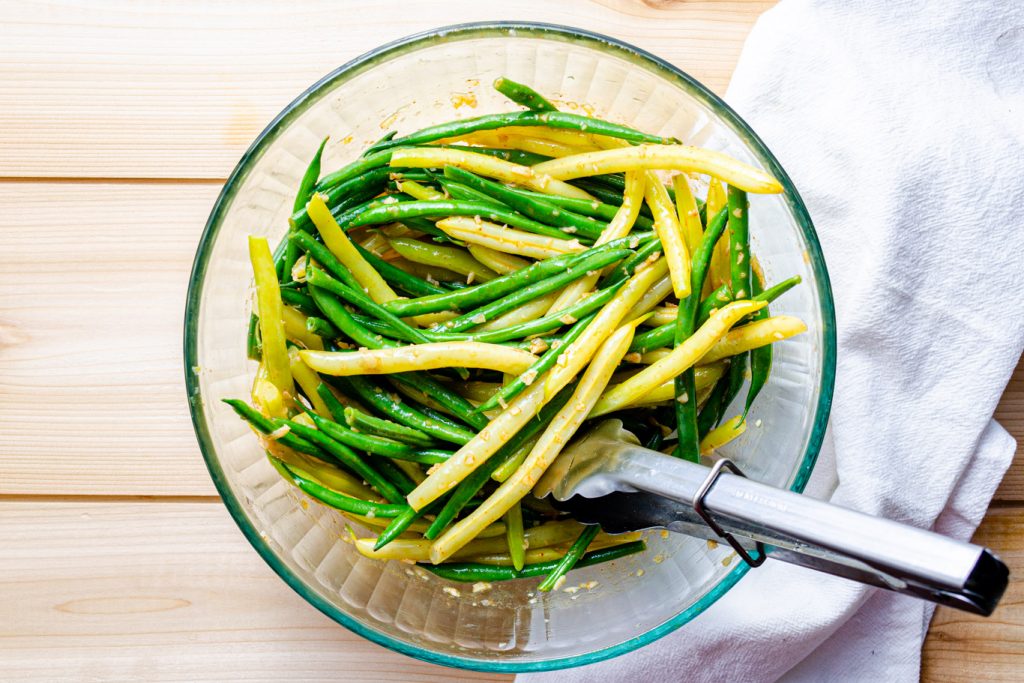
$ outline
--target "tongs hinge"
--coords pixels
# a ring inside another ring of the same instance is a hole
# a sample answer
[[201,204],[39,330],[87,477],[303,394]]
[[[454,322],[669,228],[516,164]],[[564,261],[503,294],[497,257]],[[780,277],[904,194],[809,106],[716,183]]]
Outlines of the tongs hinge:
[[729,458],[722,458],[715,463],[694,496],[693,508],[696,513],[716,535],[725,540],[735,551],[739,557],[751,567],[758,567],[763,564],[767,556],[765,545],[759,541],[755,542],[756,557],[752,557],[731,533],[726,532],[711,516],[704,505],[704,500],[722,472],[726,468],[738,476],[746,478],[745,474]]

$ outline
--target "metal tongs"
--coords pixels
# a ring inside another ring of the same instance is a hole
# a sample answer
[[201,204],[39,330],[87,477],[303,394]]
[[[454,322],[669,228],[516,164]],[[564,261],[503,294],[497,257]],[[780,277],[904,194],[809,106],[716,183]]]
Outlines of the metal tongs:
[[553,496],[556,507],[571,512],[580,522],[601,524],[605,531],[612,534],[658,527],[700,538],[727,542],[745,562],[756,568],[768,557],[985,616],[991,614],[1006,589],[1009,575],[1007,566],[988,548],[950,539],[939,534],[847,509],[747,479],[731,460],[720,459],[710,468],[644,448],[619,420],[606,420],[564,450],[534,488],[536,497]]

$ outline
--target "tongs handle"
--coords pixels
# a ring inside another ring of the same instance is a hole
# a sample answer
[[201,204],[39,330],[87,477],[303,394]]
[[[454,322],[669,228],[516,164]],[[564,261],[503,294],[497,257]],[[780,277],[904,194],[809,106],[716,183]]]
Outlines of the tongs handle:
[[[763,560],[765,550],[773,558],[986,616],[993,611],[1008,583],[1009,569],[990,549],[956,540],[932,532],[852,510],[747,479],[732,463],[720,460],[712,470],[653,451],[636,447],[628,449],[634,465],[621,474],[634,487],[692,505],[695,513],[755,566]],[[752,557],[747,550],[756,549]]]

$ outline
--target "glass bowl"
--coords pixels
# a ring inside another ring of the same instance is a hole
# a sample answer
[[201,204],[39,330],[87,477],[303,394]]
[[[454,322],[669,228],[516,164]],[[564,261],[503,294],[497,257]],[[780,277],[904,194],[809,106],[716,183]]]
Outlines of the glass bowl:
[[231,175],[214,206],[197,251],[187,301],[184,336],[188,398],[199,443],[219,493],[244,534],[271,567],[308,602],[356,633],[400,652],[443,665],[512,673],[583,665],[636,649],[683,625],[715,602],[748,570],[726,547],[676,535],[650,534],[646,553],[573,572],[569,585],[597,581],[591,589],[536,593],[536,580],[519,580],[475,593],[470,585],[450,583],[409,564],[364,559],[347,540],[343,516],[306,498],[274,472],[251,431],[220,399],[247,396],[255,369],[244,353],[252,282],[245,235],[265,234],[274,245],[284,235],[295,191],[310,157],[324,136],[331,135],[323,166],[330,171],[353,159],[391,128],[404,134],[441,121],[517,108],[490,87],[498,75],[526,83],[570,109],[724,152],[773,173],[785,187],[784,195],[751,195],[751,242],[770,283],[798,273],[805,282],[773,304],[773,312],[800,316],[810,329],[777,348],[773,372],[751,415],[751,428],[723,451],[755,479],[801,491],[813,467],[823,437],[832,391],[835,358],[834,317],[828,278],[816,235],[801,199],[777,161],[750,128],[716,96],[673,65],[619,41],[575,29],[538,24],[500,23],[456,26],[420,34],[386,45],[335,70],[292,102],[253,143]]

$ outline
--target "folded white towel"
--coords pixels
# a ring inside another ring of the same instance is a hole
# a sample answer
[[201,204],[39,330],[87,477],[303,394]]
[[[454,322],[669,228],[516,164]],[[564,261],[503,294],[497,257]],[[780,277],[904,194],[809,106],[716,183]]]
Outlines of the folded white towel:
[[[967,539],[980,521],[1016,447],[1013,440],[991,417],[1024,343],[1024,2],[964,0],[929,2],[786,0],[759,19],[746,44],[726,98],[778,157],[804,198],[821,239],[836,298],[839,347],[835,396],[825,456],[811,483],[838,477],[834,503]],[[921,646],[932,611],[926,603],[771,561],[751,572],[719,602],[682,629],[637,652],[581,669],[520,677],[525,681],[867,681],[917,681]]]

